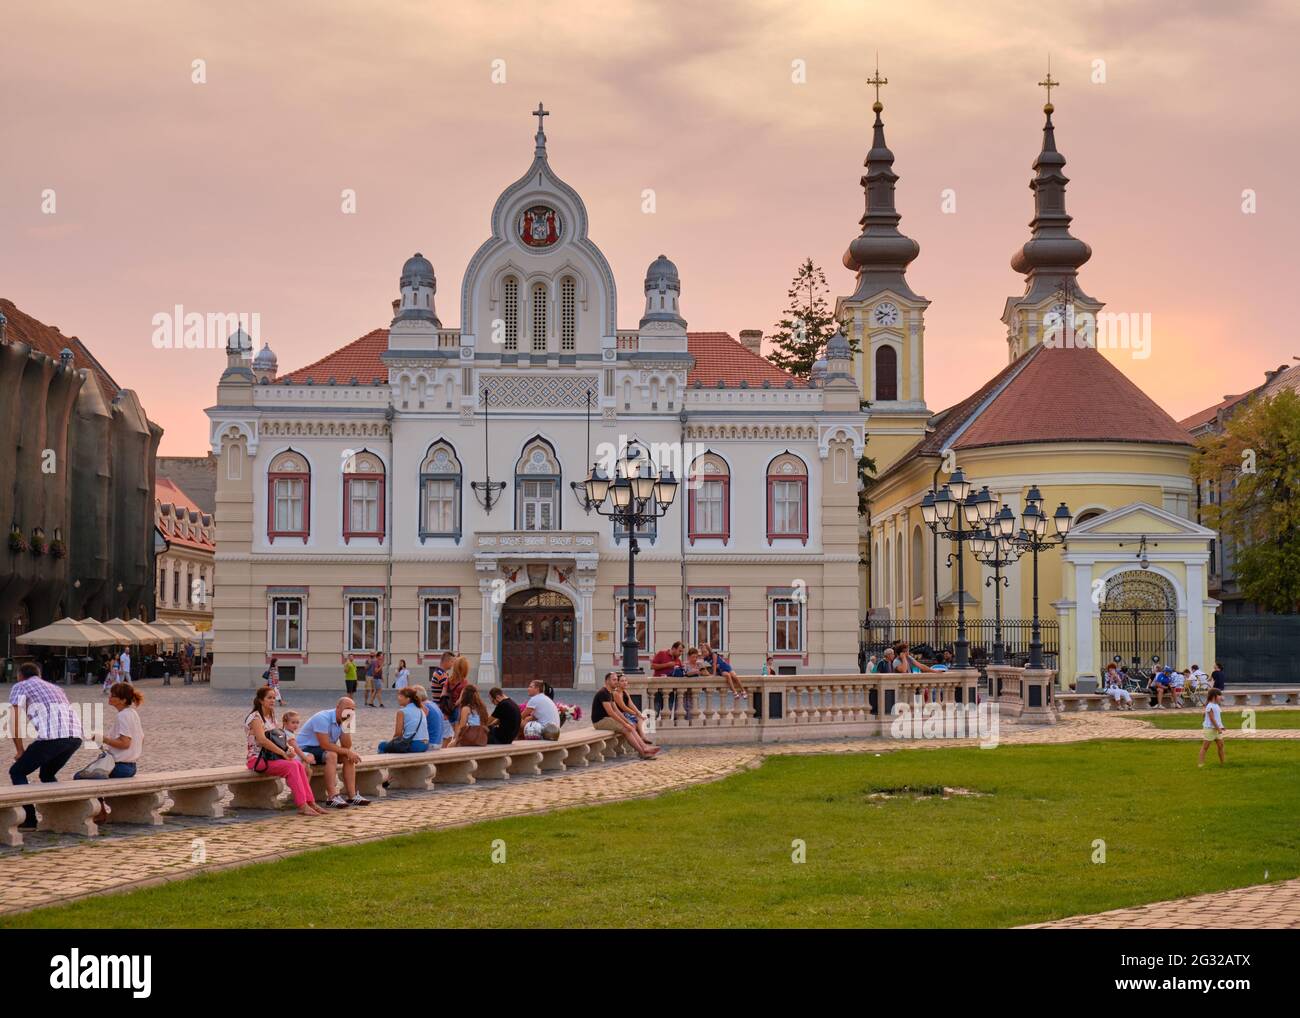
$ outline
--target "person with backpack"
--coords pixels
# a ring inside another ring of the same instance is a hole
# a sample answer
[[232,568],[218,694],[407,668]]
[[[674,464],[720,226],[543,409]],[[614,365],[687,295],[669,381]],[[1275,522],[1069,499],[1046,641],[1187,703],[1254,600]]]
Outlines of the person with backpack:
[[1203,767],[1206,753],[1211,741],[1215,741],[1218,757],[1221,765],[1225,763],[1224,737],[1226,733],[1219,701],[1223,693],[1217,689],[1211,689],[1208,694],[1203,717],[1203,739],[1198,758],[1198,768]]
[[245,719],[247,768],[259,774],[283,778],[291,792],[300,815],[311,817],[323,815],[325,811],[316,805],[307,769],[303,762],[295,756],[285,733],[276,725],[274,707],[274,690],[265,684],[256,691],[252,709]]

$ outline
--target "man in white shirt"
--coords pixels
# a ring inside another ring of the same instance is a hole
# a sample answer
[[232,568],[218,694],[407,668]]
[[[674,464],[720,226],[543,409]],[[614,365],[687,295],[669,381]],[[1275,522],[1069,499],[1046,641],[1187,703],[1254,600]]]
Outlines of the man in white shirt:
[[119,661],[120,668],[123,680],[128,682],[132,681],[131,672],[131,658],[128,649],[124,649],[120,656]]
[[528,686],[530,697],[522,713],[524,739],[545,739],[551,741],[557,740],[560,732],[560,717],[558,708],[552,699],[545,695],[543,684],[540,680],[533,680]]

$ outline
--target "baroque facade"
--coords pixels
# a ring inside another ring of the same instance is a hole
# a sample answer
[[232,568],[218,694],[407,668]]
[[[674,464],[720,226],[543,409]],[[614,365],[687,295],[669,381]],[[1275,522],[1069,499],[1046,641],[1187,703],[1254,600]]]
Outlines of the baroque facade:
[[[539,110],[532,162],[494,203],[489,234],[465,269],[459,295],[459,328],[441,323],[433,264],[418,252],[403,265],[391,322],[304,368],[282,374],[268,345],[255,354],[245,333],[232,335],[210,420],[212,453],[217,456],[216,530],[221,582],[213,600],[219,648],[213,684],[235,688],[255,685],[273,655],[283,679],[318,688],[338,686],[345,656],[382,650],[392,663],[404,658],[419,679],[448,648],[468,655],[481,685],[519,686],[538,676],[556,685],[590,688],[620,659],[622,605],[627,597],[628,541],[602,516],[587,514],[570,486],[636,439],[658,465],[687,480],[668,514],[640,539],[634,604],[643,655],[678,639],[720,647],[741,670],[756,672],[770,653],[780,669],[825,673],[857,670],[859,538],[857,461],[865,446],[859,392],[848,341],[837,336],[812,381],[793,379],[759,356],[754,335],[687,331],[679,272],[665,255],[653,260],[644,279],[644,311],[636,328],[620,328],[616,285],[610,266],[588,234],[587,210],[579,194],[553,172]],[[486,500],[488,481],[501,488]]]

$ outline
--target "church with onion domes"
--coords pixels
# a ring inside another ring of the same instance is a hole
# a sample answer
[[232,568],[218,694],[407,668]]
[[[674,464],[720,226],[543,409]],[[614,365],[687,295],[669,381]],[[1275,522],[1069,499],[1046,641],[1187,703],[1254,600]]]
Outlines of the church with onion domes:
[[[218,471],[217,685],[250,686],[275,657],[282,676],[309,687],[335,687],[347,657],[382,653],[421,680],[446,650],[468,656],[480,684],[520,687],[536,677],[556,687],[592,688],[633,643],[639,662],[676,641],[723,651],[740,672],[855,673],[866,655],[903,640],[941,654],[965,623],[972,662],[1024,661],[1033,643],[1062,690],[1095,682],[1108,661],[1210,666],[1216,603],[1206,594],[1210,531],[1195,522],[1189,435],[1097,348],[1091,326],[1105,314],[1078,279],[1093,251],[1073,234],[1050,100],[1033,169],[1030,236],[1010,261],[1025,287],[1003,303],[1009,363],[960,403],[935,412],[925,399],[926,299],[908,279],[925,271],[920,244],[902,232],[877,76],[860,229],[844,253],[846,293],[835,304],[842,326],[807,380],[793,377],[761,357],[761,331],[703,332],[688,329],[689,288],[667,254],[648,259],[636,327],[621,324],[615,277],[594,239],[582,196],[553,169],[540,103],[530,163],[490,209],[488,234],[465,267],[458,291],[439,297],[436,259],[418,251],[401,265],[390,321],[309,364],[282,372],[273,351],[235,333],[209,415]],[[681,496],[632,535],[592,508],[587,480],[613,477],[630,448]],[[1003,522],[971,519],[987,541],[949,542],[926,511],[960,480]],[[1037,521],[1054,520],[1040,555],[1012,547]],[[858,462],[865,450],[877,464],[860,516]]]

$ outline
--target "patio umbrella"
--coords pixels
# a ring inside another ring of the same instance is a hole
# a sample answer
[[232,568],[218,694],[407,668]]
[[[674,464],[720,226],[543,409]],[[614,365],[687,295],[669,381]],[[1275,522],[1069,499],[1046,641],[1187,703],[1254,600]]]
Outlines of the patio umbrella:
[[45,646],[81,647],[104,646],[120,642],[117,635],[95,620],[78,620],[66,617],[39,629],[19,635],[16,639],[17,643]]

